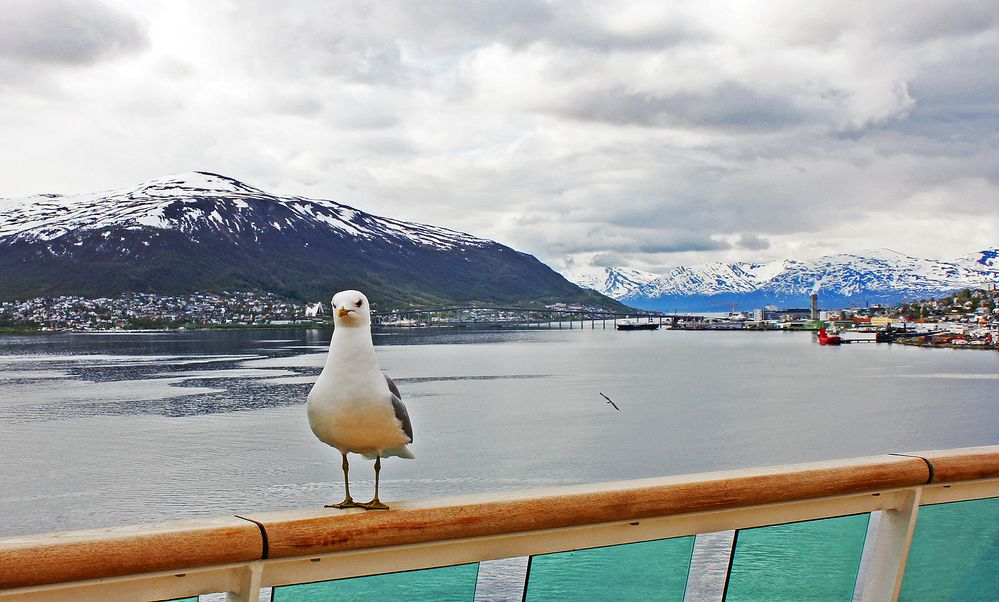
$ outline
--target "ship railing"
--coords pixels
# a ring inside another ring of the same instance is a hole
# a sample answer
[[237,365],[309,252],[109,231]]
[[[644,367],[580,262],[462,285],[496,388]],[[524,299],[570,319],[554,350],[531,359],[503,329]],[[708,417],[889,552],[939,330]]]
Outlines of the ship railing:
[[616,588],[616,599],[627,599],[629,588],[652,587],[681,599],[698,579],[697,540],[710,534],[731,533],[728,557],[713,571],[721,592],[717,599],[826,599],[827,588],[838,588],[849,599],[873,601],[940,598],[932,593],[976,591],[974,599],[996,599],[995,569],[999,564],[999,446],[878,455],[870,457],[637,480],[391,503],[391,511],[342,510],[317,508],[0,538],[0,600],[166,600],[223,592],[228,600],[257,601],[263,591],[274,600],[317,599],[371,599],[473,599],[478,568],[498,559],[527,558],[519,595],[528,600],[559,599],[558,592],[599,595],[600,589]]

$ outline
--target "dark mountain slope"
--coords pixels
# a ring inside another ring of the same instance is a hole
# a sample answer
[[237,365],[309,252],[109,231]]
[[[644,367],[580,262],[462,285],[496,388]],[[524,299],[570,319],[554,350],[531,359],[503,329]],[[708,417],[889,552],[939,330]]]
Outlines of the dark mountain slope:
[[73,196],[45,195],[0,203],[0,299],[69,294],[99,296],[138,291],[172,294],[200,291],[264,290],[303,300],[324,299],[339,289],[359,288],[376,302],[393,305],[485,302],[493,304],[540,302],[559,300],[618,307],[617,302],[572,284],[532,256],[491,241],[440,228],[374,216],[332,201],[275,196],[221,175],[198,172],[155,180],[131,190]]

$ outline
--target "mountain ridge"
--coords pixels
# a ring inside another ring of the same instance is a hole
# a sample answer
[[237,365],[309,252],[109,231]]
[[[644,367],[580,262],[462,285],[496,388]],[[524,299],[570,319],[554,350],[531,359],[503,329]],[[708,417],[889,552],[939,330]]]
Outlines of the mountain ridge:
[[576,301],[617,307],[618,303],[573,284],[530,255],[492,241],[453,230],[373,215],[336,201],[271,194],[230,177],[208,172],[190,172],[150,180],[134,187],[86,194],[64,195],[47,194],[0,201],[0,297],[8,299],[67,294],[102,296],[128,292],[182,293],[223,290],[262,290],[301,300],[325,299],[338,289],[357,288],[366,291],[374,302],[399,305],[462,302],[501,303],[541,303],[547,300]]
[[636,307],[658,310],[722,310],[737,304],[745,308],[769,305],[806,307],[812,292],[818,292],[824,307],[848,307],[872,303],[891,304],[965,288],[999,282],[999,249],[992,248],[962,256],[951,261],[915,258],[889,249],[871,249],[855,253],[841,253],[808,260],[782,259],[761,263],[738,262],[734,263],[715,262],[691,266],[679,266],[661,274],[620,267],[568,270],[563,273],[570,280]]

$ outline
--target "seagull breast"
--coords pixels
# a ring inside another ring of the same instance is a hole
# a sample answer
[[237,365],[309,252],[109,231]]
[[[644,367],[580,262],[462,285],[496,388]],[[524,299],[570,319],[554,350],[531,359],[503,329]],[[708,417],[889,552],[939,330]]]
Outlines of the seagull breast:
[[310,393],[308,403],[308,415],[311,428],[319,439],[343,452],[371,454],[399,447],[411,441],[393,407],[393,396],[384,377],[379,370],[360,372],[339,370],[335,368],[322,373]]

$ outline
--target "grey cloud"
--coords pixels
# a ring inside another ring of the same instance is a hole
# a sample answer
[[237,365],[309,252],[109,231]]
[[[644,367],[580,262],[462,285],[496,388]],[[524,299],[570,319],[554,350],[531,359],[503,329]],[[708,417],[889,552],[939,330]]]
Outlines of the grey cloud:
[[732,246],[723,238],[715,236],[714,231],[669,227],[660,228],[636,227],[602,224],[560,223],[551,220],[548,224],[538,223],[518,231],[517,235],[538,244],[542,238],[545,245],[552,253],[563,254],[596,253],[631,254],[636,255],[715,251],[728,249]]
[[26,64],[86,65],[142,51],[149,45],[146,31],[138,21],[130,15],[97,0],[6,0],[2,6],[3,17],[0,21],[0,57]]
[[174,80],[179,81],[187,79],[191,77],[195,74],[195,70],[192,65],[183,61],[168,57],[164,57],[155,62],[154,68],[165,77]]
[[662,240],[650,243],[645,243],[637,245],[637,251],[644,254],[675,253],[697,251],[714,251],[730,249],[731,245],[724,240],[711,238],[703,233],[692,233],[691,236],[666,237]]
[[665,232],[659,233],[636,230],[622,233],[626,235],[631,234],[636,238],[631,244],[621,244],[609,251],[601,250],[607,246],[586,248],[585,244],[568,251],[574,253],[595,253],[589,264],[601,267],[634,266],[638,263],[644,263],[647,258],[655,256],[667,256],[683,253],[697,253],[729,250],[733,246],[721,238],[714,238],[707,232]]
[[957,138],[965,138],[977,146],[984,131],[996,131],[998,117],[995,109],[999,104],[999,88],[994,83],[991,74],[999,72],[999,40],[994,36],[991,40],[954,48],[946,64],[931,64],[913,77],[909,86],[916,103],[908,119],[898,125],[897,129],[947,142],[949,147]]
[[302,94],[297,95],[287,94],[276,94],[267,101],[268,107],[282,114],[304,117],[312,117],[321,113],[323,109],[323,105],[321,101],[313,96]]
[[729,81],[721,83],[707,93],[683,92],[667,96],[654,95],[650,93],[634,93],[623,90],[604,90],[598,93],[577,99],[573,104],[558,111],[564,115],[584,120],[624,125],[656,126],[685,125],[758,130],[780,128],[800,123],[808,116],[788,98],[762,94],[741,83]]
[[466,32],[472,32],[484,37],[492,37],[501,32],[506,32],[508,37],[524,39],[537,39],[537,31],[547,29],[556,20],[556,15],[551,5],[528,0],[487,0],[480,2],[442,1],[436,2],[406,3],[412,19],[417,20],[424,28],[428,27],[434,30],[447,28],[462,32],[462,38]]
[[369,154],[387,159],[394,158],[398,159],[412,157],[418,153],[418,149],[414,145],[412,141],[396,132],[371,130],[363,132],[354,142],[355,147],[363,156]]
[[632,255],[622,255],[611,253],[600,253],[591,258],[590,265],[597,267],[613,267],[626,266],[631,263]]
[[[328,122],[344,130],[391,130],[402,125],[400,117],[395,108],[390,106],[382,106],[377,103],[370,103],[366,105],[358,102],[347,102],[341,101],[329,115]],[[396,135],[403,136],[400,130]]]
[[704,38],[704,34],[692,24],[678,16],[656,26],[650,26],[641,32],[622,33],[608,30],[603,17],[594,13],[591,5],[572,3],[545,3],[532,0],[492,0],[481,2],[458,2],[447,0],[436,2],[407,3],[404,9],[410,11],[410,17],[429,31],[446,31],[459,40],[470,35],[478,36],[480,44],[499,42],[518,48],[538,43],[547,43],[553,46],[585,48],[603,52],[626,50],[656,50],[673,46],[680,43]]
[[756,251],[769,249],[771,245],[770,241],[755,234],[749,233],[742,233],[736,243],[737,248]]
[[390,83],[404,78],[407,70],[402,64],[400,49],[394,41],[370,41],[351,38],[341,40],[331,47],[325,66],[328,74],[341,76],[354,81],[372,83]]
[[239,3],[222,5],[207,3],[203,8],[215,19],[225,24],[223,31],[219,32],[220,41],[236,48],[252,49],[247,61],[237,64],[255,77],[263,77],[273,81],[316,82],[331,80],[379,85],[394,85],[412,80],[407,66],[403,65],[400,46],[409,34],[394,31],[396,17],[387,5],[369,5],[359,2],[276,3],[265,0],[248,0]]
[[944,3],[927,0],[916,3],[907,0],[896,6],[889,6],[885,3],[874,3],[870,5],[879,22],[890,22],[891,26],[878,31],[886,36],[905,42],[913,42],[926,40],[970,35],[989,30],[999,21],[995,3],[989,0],[954,0]]
[[826,47],[840,43],[847,37],[861,35],[889,44],[908,45],[920,42],[973,35],[991,29],[997,22],[995,4],[990,0],[957,0],[943,3],[935,0],[884,0],[877,2],[845,4],[841,2],[815,0],[809,3],[808,9],[788,17],[793,21],[779,34],[791,43],[805,47]]
[[[616,51],[656,51],[704,37],[691,23],[677,16],[638,32],[610,31],[598,9],[584,5],[538,2],[534,0],[489,0],[482,2],[459,2],[453,1],[365,3],[347,0],[312,4],[316,18],[303,20],[301,4],[283,5],[261,0],[250,0],[225,10],[226,19],[261,47],[273,49],[263,61],[269,70],[286,77],[290,73],[308,73],[374,85],[408,88],[421,87],[440,72],[454,67],[461,56],[494,43],[517,49],[538,45],[553,49],[579,48],[605,55]],[[415,51],[423,65],[405,59],[404,51]],[[258,19],[257,14],[267,14],[267,19]]]

